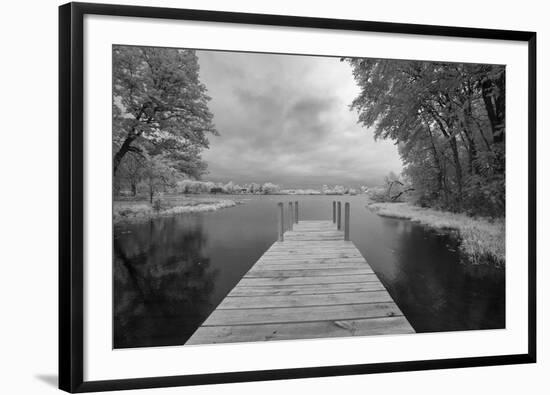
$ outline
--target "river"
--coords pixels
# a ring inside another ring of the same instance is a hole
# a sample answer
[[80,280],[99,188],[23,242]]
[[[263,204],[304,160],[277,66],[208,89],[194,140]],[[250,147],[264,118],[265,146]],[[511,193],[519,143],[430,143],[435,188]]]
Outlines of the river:
[[365,196],[306,196],[244,195],[244,204],[213,212],[159,218],[139,223],[117,225],[114,230],[113,303],[114,348],[180,345],[186,341],[277,237],[277,202],[300,201],[300,220],[324,220],[332,218],[332,201],[336,199],[351,204],[351,239],[366,259],[417,332],[426,332],[505,328],[505,269],[484,265],[472,265],[460,254],[456,239],[450,235],[435,231],[407,220],[380,217],[367,209]]

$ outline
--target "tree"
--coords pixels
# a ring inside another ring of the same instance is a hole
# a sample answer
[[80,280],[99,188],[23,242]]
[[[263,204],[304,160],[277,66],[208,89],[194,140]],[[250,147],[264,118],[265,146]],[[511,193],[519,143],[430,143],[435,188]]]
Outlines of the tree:
[[251,193],[258,193],[260,189],[260,185],[254,182],[252,182],[252,183],[248,185],[248,192]]
[[116,175],[123,159],[130,153],[142,156],[154,161],[156,156],[160,155],[164,164],[183,174],[198,177],[205,171],[206,165],[202,162],[200,154],[202,149],[208,148],[207,133],[218,134],[212,122],[213,116],[206,105],[210,99],[206,93],[206,87],[199,81],[199,66],[195,51],[182,49],[114,46],[113,51],[113,139],[115,150],[113,161],[113,170]]
[[270,194],[277,193],[280,189],[281,188],[277,185],[270,182],[267,182],[262,185],[262,192],[265,194]]
[[391,199],[393,195],[392,194],[392,188],[394,193],[398,193],[402,191],[403,183],[396,174],[392,171],[385,177],[386,188],[386,192],[388,199]]
[[505,105],[504,66],[414,61],[350,58],[349,62],[360,91],[350,106],[359,113],[359,122],[365,126],[374,128],[375,138],[395,140],[405,167],[404,174],[409,178],[420,202],[424,204],[438,205],[455,210],[465,210],[493,215],[504,215],[504,179]]
[[146,188],[150,203],[152,204],[155,194],[168,188],[176,188],[176,182],[175,171],[168,164],[161,160],[156,159],[154,160],[149,159],[145,161],[143,173],[143,182]]
[[131,194],[134,198],[137,194],[137,189],[138,185],[142,179],[146,165],[146,161],[145,157],[138,155],[133,154],[129,154],[121,164],[119,171],[118,178],[125,183],[130,187]]
[[233,182],[231,181],[230,181],[224,185],[223,186],[222,188],[226,193],[230,194],[235,192],[235,186]]

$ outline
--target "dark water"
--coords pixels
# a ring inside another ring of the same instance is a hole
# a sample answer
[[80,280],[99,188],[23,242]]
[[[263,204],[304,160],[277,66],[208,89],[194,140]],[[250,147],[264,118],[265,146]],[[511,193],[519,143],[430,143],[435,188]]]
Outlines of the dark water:
[[[213,212],[155,219],[144,223],[119,226],[115,228],[114,253],[114,348],[151,346],[182,345],[186,341],[270,245],[276,240],[277,201],[300,200],[300,218],[314,220],[331,219],[332,196],[250,196],[244,205]],[[365,208],[365,198],[360,196],[336,197],[351,204],[351,238],[370,264],[417,332],[501,328],[505,326],[505,291],[504,270],[484,265],[466,264],[458,251],[457,242],[451,236],[433,231],[409,221],[380,217]]]

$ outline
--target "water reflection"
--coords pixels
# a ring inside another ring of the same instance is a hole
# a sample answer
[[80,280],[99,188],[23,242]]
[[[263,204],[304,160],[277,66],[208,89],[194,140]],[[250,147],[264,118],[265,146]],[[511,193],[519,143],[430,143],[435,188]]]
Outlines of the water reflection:
[[198,325],[203,322],[212,307],[210,296],[218,272],[210,267],[210,261],[204,250],[206,239],[203,229],[201,217],[187,217],[186,226],[180,226],[176,218],[167,218],[150,221],[147,225],[141,227],[139,233],[128,230],[119,233],[114,241],[114,348],[124,347],[168,345],[180,343],[192,334]]
[[417,332],[504,328],[505,324],[504,300],[505,296],[504,277],[504,270],[486,265],[474,265],[467,263],[467,259],[459,254],[458,239],[451,234],[442,234],[411,222],[386,218],[382,220],[385,227],[394,233],[399,242],[399,248],[391,252],[394,256],[390,264],[383,265],[370,261],[388,289],[414,327]]

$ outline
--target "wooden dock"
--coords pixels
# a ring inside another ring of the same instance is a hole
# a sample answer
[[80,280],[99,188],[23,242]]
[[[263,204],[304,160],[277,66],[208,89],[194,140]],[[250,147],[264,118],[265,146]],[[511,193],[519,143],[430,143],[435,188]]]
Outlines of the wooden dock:
[[290,207],[288,220],[285,224],[282,204],[279,226],[279,238],[252,267],[185,344],[202,344],[354,336],[414,333],[414,330],[357,248],[349,239],[349,203],[346,203],[344,230],[341,230],[341,208],[333,204],[333,221],[298,221],[298,203]]

